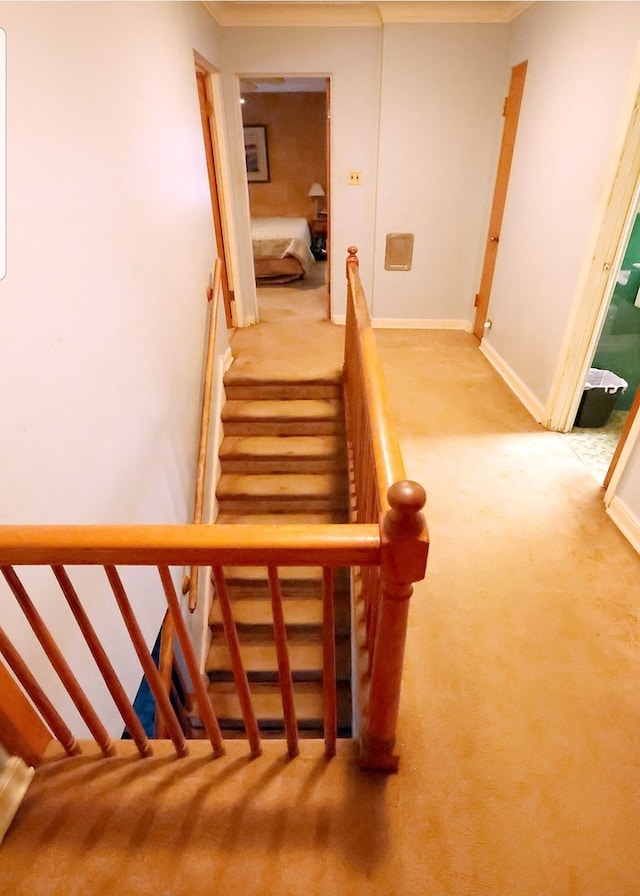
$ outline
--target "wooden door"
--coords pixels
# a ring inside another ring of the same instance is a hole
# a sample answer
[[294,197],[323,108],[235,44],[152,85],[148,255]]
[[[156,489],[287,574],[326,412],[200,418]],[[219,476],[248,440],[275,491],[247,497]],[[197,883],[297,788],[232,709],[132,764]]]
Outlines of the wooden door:
[[218,191],[215,158],[210,122],[210,118],[213,113],[213,108],[207,93],[207,72],[200,69],[196,69],[200,110],[209,181],[216,247],[221,263],[221,286],[224,304],[226,324],[228,328],[234,327],[234,295],[230,288],[226,261],[224,236]]
[[503,114],[505,119],[488,234],[479,292],[476,297],[476,313],[473,332],[480,341],[484,336],[484,325],[487,319],[490,296],[498,249],[500,235],[519,117],[527,66],[527,60],[512,68],[509,94],[505,100]]

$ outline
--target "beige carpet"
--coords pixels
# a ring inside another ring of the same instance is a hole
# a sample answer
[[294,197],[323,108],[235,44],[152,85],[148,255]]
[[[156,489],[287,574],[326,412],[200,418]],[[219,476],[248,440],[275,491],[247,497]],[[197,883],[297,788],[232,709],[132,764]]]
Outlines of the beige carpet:
[[[427,580],[417,586],[412,602],[399,733],[400,773],[387,779],[359,773],[345,743],[335,759],[324,761],[314,743],[303,742],[303,756],[288,762],[282,743],[268,743],[261,758],[249,762],[243,744],[233,744],[228,757],[210,762],[201,743],[192,759],[74,761],[39,771],[0,852],[1,896],[72,896],[76,894],[182,894],[226,896],[383,894],[387,896],[637,896],[640,891],[640,627],[640,560],[603,512],[599,486],[563,438],[536,425],[483,358],[472,337],[458,332],[384,331],[377,335],[409,475],[426,485],[432,544]],[[307,322],[281,344],[275,332],[270,348],[294,365],[305,363],[315,329],[331,325]],[[259,363],[259,352],[248,330],[232,342]]]

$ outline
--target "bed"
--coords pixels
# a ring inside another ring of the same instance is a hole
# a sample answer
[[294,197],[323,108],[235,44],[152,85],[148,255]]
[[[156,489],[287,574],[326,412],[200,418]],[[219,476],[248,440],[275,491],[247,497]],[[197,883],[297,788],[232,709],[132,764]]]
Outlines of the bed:
[[304,217],[258,217],[251,219],[252,242],[256,282],[260,284],[277,283],[286,283],[303,277],[314,263],[314,259],[310,249],[311,237],[308,222]]

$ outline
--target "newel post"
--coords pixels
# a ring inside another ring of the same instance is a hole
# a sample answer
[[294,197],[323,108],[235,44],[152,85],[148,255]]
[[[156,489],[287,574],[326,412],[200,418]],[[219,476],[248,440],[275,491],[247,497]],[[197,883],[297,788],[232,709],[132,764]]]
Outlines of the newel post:
[[381,518],[381,588],[374,645],[369,645],[372,657],[368,707],[363,723],[360,741],[360,766],[364,769],[390,772],[397,770],[399,760],[393,751],[395,746],[409,605],[409,600],[413,592],[413,583],[424,578],[428,549],[428,530],[422,510],[426,502],[426,493],[420,484],[407,480],[393,483],[388,493],[390,508]]

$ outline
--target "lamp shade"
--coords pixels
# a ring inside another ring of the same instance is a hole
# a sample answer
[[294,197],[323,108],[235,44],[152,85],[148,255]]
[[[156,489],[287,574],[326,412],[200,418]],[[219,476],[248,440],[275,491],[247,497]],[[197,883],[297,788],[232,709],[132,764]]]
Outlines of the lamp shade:
[[315,182],[311,185],[308,195],[310,197],[321,197],[325,196],[325,192],[322,186],[319,183]]

